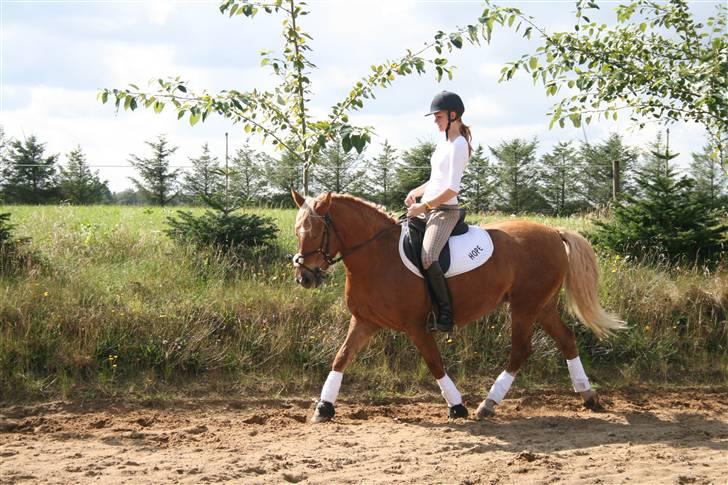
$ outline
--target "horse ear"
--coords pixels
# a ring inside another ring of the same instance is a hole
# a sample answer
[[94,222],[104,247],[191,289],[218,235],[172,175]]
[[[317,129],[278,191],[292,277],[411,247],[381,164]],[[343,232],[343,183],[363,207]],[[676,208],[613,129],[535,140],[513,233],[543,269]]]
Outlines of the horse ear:
[[305,202],[305,198],[302,196],[291,186],[290,191],[291,189],[291,194],[294,201],[299,209]]
[[321,216],[327,214],[330,208],[332,196],[331,192],[327,192],[320,201],[318,199],[314,205],[314,209],[317,214]]

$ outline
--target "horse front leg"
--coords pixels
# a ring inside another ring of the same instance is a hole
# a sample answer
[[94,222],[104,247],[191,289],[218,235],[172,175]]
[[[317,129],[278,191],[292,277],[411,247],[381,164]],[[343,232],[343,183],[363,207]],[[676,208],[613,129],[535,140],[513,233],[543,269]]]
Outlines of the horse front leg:
[[380,327],[358,319],[352,316],[346,338],[339,350],[333,362],[332,368],[324,384],[311,421],[317,423],[328,421],[334,417],[335,413],[334,405],[338,395],[343,377],[344,370]]
[[426,362],[431,373],[436,380],[443,396],[447,402],[449,410],[448,415],[451,418],[464,418],[468,416],[468,409],[463,405],[461,395],[453,382],[445,372],[440,352],[433,335],[425,331],[424,325],[419,329],[409,335],[415,345]]

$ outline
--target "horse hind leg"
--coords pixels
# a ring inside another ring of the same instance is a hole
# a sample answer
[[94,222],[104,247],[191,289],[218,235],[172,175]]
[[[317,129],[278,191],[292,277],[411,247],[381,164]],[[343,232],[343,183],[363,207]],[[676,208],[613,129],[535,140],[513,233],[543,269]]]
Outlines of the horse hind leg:
[[476,419],[483,419],[494,415],[496,406],[504,399],[512,384],[518,371],[531,353],[532,349],[531,341],[533,330],[533,323],[535,319],[534,312],[517,310],[512,307],[511,353],[505,370],[500,374],[490,389],[487,398],[481,403],[476,412]]
[[539,316],[538,321],[544,330],[555,342],[557,346],[564,356],[566,360],[574,391],[580,394],[584,402],[585,407],[592,410],[598,410],[602,409],[599,401],[597,392],[591,388],[588,378],[585,373],[579,357],[574,334],[572,330],[564,324],[558,311],[556,300],[554,300],[545,307]]
[[330,372],[322,389],[320,398],[316,405],[311,421],[317,423],[328,421],[334,417],[335,411],[334,405],[338,395],[343,377],[343,371],[370,339],[380,328],[370,323],[359,320],[352,316],[349,327],[347,337],[337,353]]

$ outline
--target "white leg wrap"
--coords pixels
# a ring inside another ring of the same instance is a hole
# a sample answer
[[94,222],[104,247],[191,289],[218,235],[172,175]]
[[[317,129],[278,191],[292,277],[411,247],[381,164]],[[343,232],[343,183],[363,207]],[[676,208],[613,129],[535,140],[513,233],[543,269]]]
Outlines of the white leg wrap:
[[343,372],[334,371],[332,370],[329,374],[322,389],[320,400],[329,402],[332,404],[334,404],[337,398],[340,388],[343,376]]
[[585,373],[579,355],[573,359],[566,361],[573,386],[574,392],[583,392],[591,389],[589,380]]
[[455,385],[447,374],[441,378],[437,380],[437,382],[441,390],[441,393],[450,407],[460,404],[462,404],[462,398],[460,393],[455,386]]
[[515,376],[511,374],[504,370],[498,377],[491,387],[487,399],[493,400],[496,403],[500,403],[505,396],[509,390],[514,380]]

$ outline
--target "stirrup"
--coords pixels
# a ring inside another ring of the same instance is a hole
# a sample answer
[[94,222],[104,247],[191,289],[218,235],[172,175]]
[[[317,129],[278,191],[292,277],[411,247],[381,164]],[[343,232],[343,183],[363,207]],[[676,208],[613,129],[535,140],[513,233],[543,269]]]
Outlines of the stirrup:
[[435,313],[434,309],[431,309],[428,315],[426,326],[426,330],[430,333],[434,333],[439,331],[447,333],[449,338],[455,326],[453,321],[450,326],[445,326],[439,323],[437,314]]

